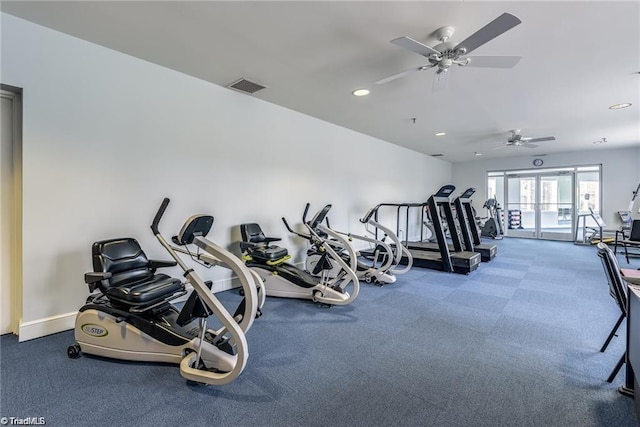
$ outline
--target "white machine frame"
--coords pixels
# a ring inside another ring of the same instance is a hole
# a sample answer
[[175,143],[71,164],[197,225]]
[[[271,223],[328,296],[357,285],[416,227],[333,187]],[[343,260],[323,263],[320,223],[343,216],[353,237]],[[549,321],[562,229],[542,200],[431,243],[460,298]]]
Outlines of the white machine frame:
[[[181,345],[170,345],[160,341],[128,323],[125,318],[112,315],[93,308],[80,311],[76,319],[75,336],[80,351],[90,354],[125,360],[174,363],[180,365],[180,373],[186,379],[205,384],[220,385],[229,383],[238,377],[246,366],[249,354],[245,333],[251,326],[255,318],[259,303],[258,289],[262,286],[261,280],[249,271],[239,259],[230,252],[211,242],[202,236],[196,236],[192,242],[210,255],[211,262],[230,269],[238,276],[244,292],[245,304],[245,314],[237,322],[195,271],[183,261],[175,250],[164,238],[158,229],[158,224],[170,200],[165,198],[151,226],[155,236],[184,272],[186,283],[190,284],[206,308],[207,312],[216,316],[223,325],[217,330],[207,328],[205,318],[199,318],[199,336]],[[234,354],[229,354],[215,345],[226,341],[234,350]]]
[[[394,232],[380,224],[373,219],[374,208],[368,211],[360,221],[365,225],[365,230],[369,233],[375,236],[375,232],[368,229],[366,225],[370,225],[382,231],[386,237],[390,238],[393,244],[388,244],[384,240],[352,233],[346,233],[338,231],[334,231],[346,237],[349,241],[358,240],[366,242],[372,245],[373,247],[382,246],[389,256],[386,256],[383,262],[379,263],[380,260],[375,256],[371,265],[358,260],[356,274],[359,279],[369,283],[374,283],[382,285],[395,283],[397,279],[395,274],[402,274],[408,271],[412,265],[412,258],[410,253],[402,244]],[[320,254],[315,253],[307,257],[305,264],[307,270],[311,272],[320,258]],[[398,269],[403,253],[408,256],[409,262],[405,268]],[[336,266],[328,272],[330,277],[335,277],[340,271],[340,266]],[[338,242],[328,242],[330,243],[342,247]],[[359,251],[356,251],[357,256],[360,256]],[[328,221],[326,226],[330,228]]]
[[[264,280],[264,286],[267,296],[302,299],[310,300],[327,305],[348,305],[356,299],[359,293],[359,279],[355,272],[357,268],[357,258],[355,249],[344,237],[322,224],[318,225],[318,229],[337,241],[340,246],[345,248],[349,255],[351,263],[347,264],[326,239],[321,238],[311,225],[304,220],[309,207],[308,203],[303,218],[303,223],[309,233],[308,237],[299,233],[294,233],[306,239],[311,239],[316,242],[321,251],[326,251],[331,260],[336,262],[341,272],[334,277],[330,277],[326,270],[317,278],[317,284],[311,287],[304,287],[290,281],[280,275],[275,271],[271,271],[266,267],[256,264],[249,266]],[[287,268],[300,269],[291,264],[287,264]],[[276,265],[284,262],[276,261],[271,265]],[[284,257],[282,261],[290,260],[290,257]],[[350,292],[346,292],[349,285],[351,286]]]

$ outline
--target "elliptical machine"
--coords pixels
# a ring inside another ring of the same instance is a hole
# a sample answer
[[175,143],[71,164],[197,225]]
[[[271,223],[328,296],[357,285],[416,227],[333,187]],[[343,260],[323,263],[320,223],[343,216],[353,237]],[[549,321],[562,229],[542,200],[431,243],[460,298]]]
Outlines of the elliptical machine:
[[[160,233],[158,226],[170,200],[165,197],[150,228],[175,261],[156,261],[148,259],[134,238],[111,239],[94,243],[92,249],[94,271],[84,275],[91,294],[77,315],[75,325],[75,338],[77,343],[69,347],[67,352],[69,357],[76,358],[82,353],[125,360],[173,363],[180,365],[180,373],[186,379],[202,383],[220,385],[231,382],[241,374],[247,364],[248,348],[245,333],[251,326],[256,315],[258,306],[257,284],[254,277],[238,258],[205,238],[213,223],[213,217],[204,215],[190,216],[175,239],[181,246],[193,243],[217,259],[219,264],[228,267],[239,277],[244,293],[244,309],[234,319],[210,290],[211,282],[205,283],[192,268],[188,267]],[[184,270],[185,282],[156,272],[156,268],[177,266]],[[187,294],[186,282],[194,289],[180,311],[169,301]],[[223,324],[219,330],[208,329],[206,321],[212,314]]]
[[[257,273],[263,280],[267,296],[304,299],[328,305],[347,305],[355,300],[359,292],[359,281],[355,271],[357,267],[356,253],[345,238],[322,224],[332,205],[327,205],[315,215],[311,221],[307,222],[306,218],[310,205],[307,203],[303,216],[303,222],[309,234],[307,235],[293,231],[283,217],[282,220],[291,232],[306,239],[313,239],[323,253],[321,259],[310,273],[286,262],[292,258],[286,249],[271,244],[281,238],[266,237],[257,223],[242,224],[240,227],[243,240],[240,244],[246,265]],[[318,234],[318,230],[340,242],[350,255],[349,265],[324,238]],[[340,273],[333,278],[327,272],[332,270],[334,261],[339,265]],[[346,292],[346,287],[352,285],[351,293]]]

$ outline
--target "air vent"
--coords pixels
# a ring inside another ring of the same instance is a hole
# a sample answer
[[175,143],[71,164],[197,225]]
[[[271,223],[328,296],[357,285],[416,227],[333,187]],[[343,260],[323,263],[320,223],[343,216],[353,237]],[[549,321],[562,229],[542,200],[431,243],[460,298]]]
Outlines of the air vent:
[[253,94],[261,90],[266,88],[266,87],[242,78],[227,86],[228,87],[235,90],[246,93]]
[[444,154],[431,154],[432,157],[440,157],[444,156]]

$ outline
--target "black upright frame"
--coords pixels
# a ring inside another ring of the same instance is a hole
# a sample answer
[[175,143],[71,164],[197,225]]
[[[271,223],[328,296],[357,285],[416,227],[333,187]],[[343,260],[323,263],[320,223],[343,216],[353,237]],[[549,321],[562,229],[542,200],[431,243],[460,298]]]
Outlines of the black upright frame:
[[469,188],[453,201],[456,209],[459,224],[465,245],[467,251],[480,253],[482,262],[491,261],[497,254],[497,245],[482,244],[479,228],[476,223],[471,202],[471,197],[475,192],[475,188]]

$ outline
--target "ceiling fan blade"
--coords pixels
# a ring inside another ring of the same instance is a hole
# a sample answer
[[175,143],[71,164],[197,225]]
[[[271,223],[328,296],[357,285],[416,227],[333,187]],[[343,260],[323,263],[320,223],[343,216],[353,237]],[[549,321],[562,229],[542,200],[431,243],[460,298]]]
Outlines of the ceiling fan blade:
[[410,69],[393,75],[377,81],[375,83],[379,85],[392,81],[410,74],[414,72],[421,71],[433,67],[433,65],[428,65]]
[[512,28],[521,23],[521,20],[514,16],[508,13],[504,13],[492,21],[460,43],[455,47],[459,48],[466,47],[466,53],[469,53],[477,48],[502,34]]
[[537,142],[552,141],[556,139],[555,137],[551,136],[547,137],[535,138],[529,138],[528,137],[527,142]]
[[471,56],[467,57],[471,61],[465,66],[470,67],[497,68],[512,68],[519,62],[522,57],[520,56]]
[[391,41],[391,43],[404,48],[410,50],[423,56],[428,57],[431,55],[440,55],[440,52],[430,47],[408,37],[401,37]]

